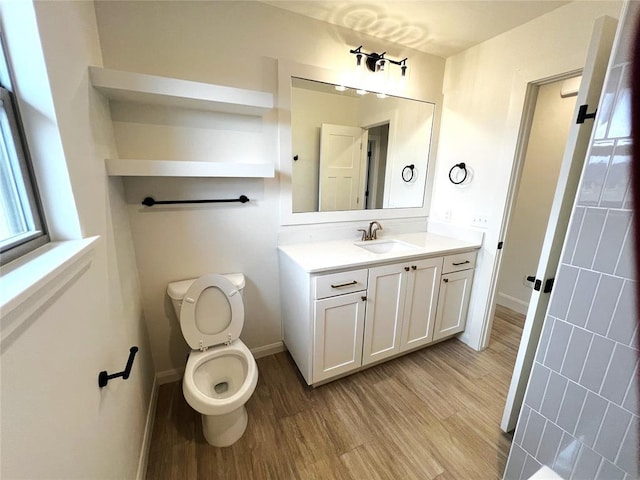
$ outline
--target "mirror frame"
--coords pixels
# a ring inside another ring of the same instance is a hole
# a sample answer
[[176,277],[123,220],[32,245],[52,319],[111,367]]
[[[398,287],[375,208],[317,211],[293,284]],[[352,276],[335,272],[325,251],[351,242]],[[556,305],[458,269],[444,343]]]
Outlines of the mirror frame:
[[[292,77],[296,77],[333,84],[344,84],[350,87],[366,89],[366,85],[355,85],[351,82],[343,82],[339,72],[319,67],[278,59],[278,95],[277,100],[279,131],[279,144],[280,220],[281,225],[295,225],[355,221],[377,219],[428,217],[435,169],[435,153],[437,149],[437,141],[439,129],[439,114],[438,105],[433,99],[409,98],[434,104],[434,118],[428,155],[427,172],[423,197],[423,205],[420,207],[318,212],[304,212],[294,213],[292,207],[292,178],[293,162],[291,120]],[[385,92],[391,95],[402,96],[394,92]]]

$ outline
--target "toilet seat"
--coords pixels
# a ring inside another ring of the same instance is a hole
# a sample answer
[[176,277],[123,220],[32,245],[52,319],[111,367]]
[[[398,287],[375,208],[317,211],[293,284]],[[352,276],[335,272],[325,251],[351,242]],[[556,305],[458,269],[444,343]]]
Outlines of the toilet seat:
[[[229,279],[222,275],[216,274],[207,274],[194,281],[185,294],[180,311],[180,323],[183,335],[189,346],[195,350],[205,350],[210,347],[223,344],[229,344],[233,341],[238,339],[244,323],[244,308],[242,298],[238,289]],[[225,299],[227,303],[226,308],[219,306]],[[216,302],[216,306],[211,309],[211,302]],[[199,309],[199,303],[203,307]],[[202,305],[206,303],[210,305]]]

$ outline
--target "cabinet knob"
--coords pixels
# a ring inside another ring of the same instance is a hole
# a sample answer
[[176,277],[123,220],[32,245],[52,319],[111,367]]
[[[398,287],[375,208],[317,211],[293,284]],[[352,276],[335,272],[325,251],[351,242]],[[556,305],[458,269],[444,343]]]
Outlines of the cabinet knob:
[[361,300],[364,301],[368,300],[367,299],[367,296],[361,296]]
[[418,267],[414,265],[410,267],[412,268],[411,269],[415,271],[417,268]]
[[404,270],[408,272],[410,269],[408,266],[403,268],[405,269]]
[[447,278],[443,278],[443,282],[448,283],[449,279]]

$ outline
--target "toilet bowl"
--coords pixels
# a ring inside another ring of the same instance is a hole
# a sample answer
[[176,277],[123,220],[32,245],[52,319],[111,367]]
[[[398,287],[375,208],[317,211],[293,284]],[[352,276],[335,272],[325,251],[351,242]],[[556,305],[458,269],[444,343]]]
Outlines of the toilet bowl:
[[201,414],[204,436],[209,444],[219,447],[230,446],[241,438],[246,428],[248,418],[245,404],[254,392],[258,377],[256,362],[248,348],[239,338],[244,319],[244,310],[241,293],[245,283],[244,276],[240,274],[221,275],[217,274],[208,274],[199,278],[170,283],[167,290],[179,319],[183,336],[192,349],[187,360],[183,381],[183,394],[190,406]]

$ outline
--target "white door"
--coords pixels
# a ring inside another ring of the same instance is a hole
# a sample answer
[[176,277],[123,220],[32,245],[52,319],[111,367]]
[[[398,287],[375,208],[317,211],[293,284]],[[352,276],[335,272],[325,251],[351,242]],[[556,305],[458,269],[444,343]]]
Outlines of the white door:
[[443,258],[439,257],[412,262],[408,276],[405,306],[405,316],[402,329],[401,351],[409,350],[426,344],[432,341],[435,321]]
[[365,323],[363,353],[362,364],[366,365],[399,353],[401,329],[404,312],[404,307],[407,273],[410,267],[399,264],[369,268],[367,299],[367,308],[365,316]]
[[[588,147],[594,120],[588,118],[584,123],[572,125],[567,142],[540,258],[535,277],[540,280],[540,289],[533,291],[527,312],[525,323],[501,424],[502,430],[506,432],[514,430],[521,407],[547,309],[550,295],[544,292],[546,282],[554,277],[558,264]],[[606,17],[596,21],[573,116],[576,120],[581,105],[588,105],[589,113],[598,106],[617,23],[614,19]]]
[[315,329],[314,342],[313,383],[321,381],[352,370],[361,366],[362,352],[362,345],[366,291],[353,293],[315,301]]
[[353,210],[365,208],[364,189],[364,177],[366,161],[367,131],[358,127],[354,127],[326,124],[321,124],[320,161],[319,211]]

